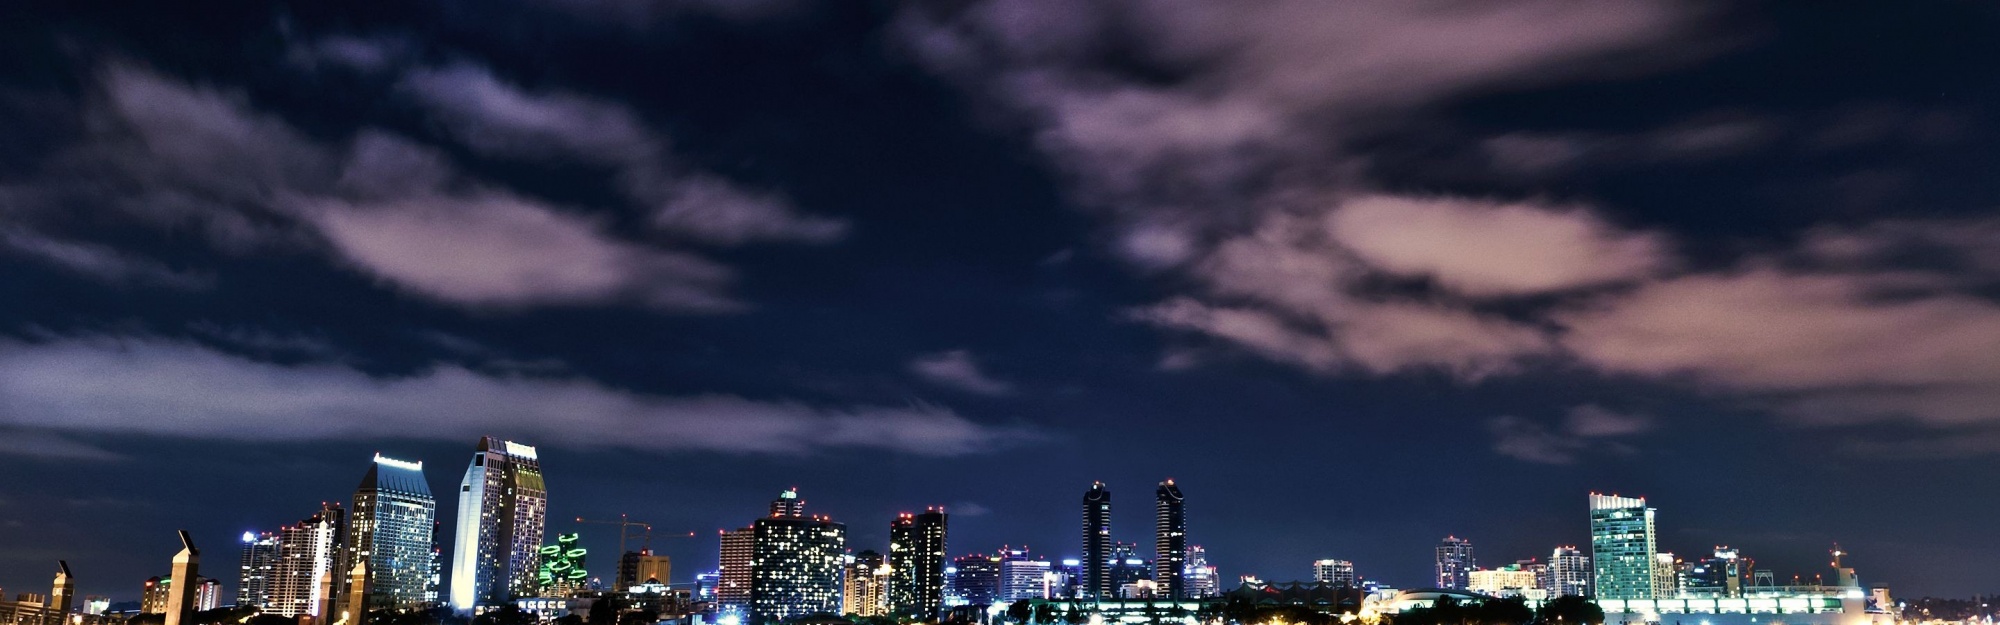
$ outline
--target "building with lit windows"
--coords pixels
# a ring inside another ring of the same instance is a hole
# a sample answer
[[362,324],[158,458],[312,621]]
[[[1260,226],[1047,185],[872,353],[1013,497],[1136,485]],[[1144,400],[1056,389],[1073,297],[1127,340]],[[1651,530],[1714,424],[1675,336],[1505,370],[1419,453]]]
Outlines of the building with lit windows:
[[235,605],[271,610],[273,597],[272,588],[279,559],[279,535],[273,532],[256,532],[246,531],[241,538],[242,549],[239,570],[239,581]]
[[565,598],[573,596],[578,590],[584,589],[589,580],[589,574],[585,566],[588,550],[579,545],[580,536],[576,533],[558,535],[555,543],[540,547],[537,554],[536,582],[540,598]]
[[1185,586],[1182,576],[1184,572],[1187,542],[1187,532],[1183,493],[1171,478],[1159,483],[1156,492],[1156,541],[1153,579],[1156,587],[1156,595],[1161,598],[1178,599],[1186,597]]
[[1576,546],[1560,546],[1553,549],[1547,568],[1547,580],[1543,587],[1547,588],[1550,599],[1565,596],[1591,596],[1592,571],[1590,556],[1583,554]]
[[1083,556],[1081,560],[1081,578],[1077,586],[1077,598],[1115,598],[1115,585],[1111,577],[1112,555],[1112,543],[1110,522],[1111,510],[1111,494],[1102,482],[1094,482],[1083,498]]
[[1469,540],[1449,535],[1439,543],[1435,549],[1436,589],[1466,590],[1470,582],[1469,573],[1477,567],[1472,545]]
[[722,532],[720,538],[720,555],[714,599],[719,615],[734,615],[740,618],[748,614],[750,602],[752,576],[751,569],[755,547],[755,531],[753,526]]
[[1004,547],[1000,550],[999,573],[1000,588],[997,603],[1010,603],[1020,600],[1049,598],[1049,589],[1051,578],[1051,563],[1046,560],[1029,556],[1027,550]]
[[974,554],[953,558],[950,562],[951,574],[944,603],[951,606],[992,606],[999,598],[1002,588],[1001,561],[999,557],[985,554]]
[[[1153,566],[1149,562],[1137,556],[1137,543],[1114,541],[1112,545],[1109,575],[1113,584],[1113,592],[1105,598],[1135,598],[1134,592],[1142,589],[1146,592],[1152,592],[1158,587],[1152,583]],[[1141,581],[1150,583],[1140,585]]]
[[1352,561],[1333,559],[1321,559],[1313,562],[1313,578],[1316,582],[1333,586],[1355,586],[1355,577],[1354,567]]
[[1695,596],[1741,597],[1753,578],[1754,565],[1751,559],[1742,557],[1737,549],[1724,546],[1715,546],[1711,557],[1688,562],[1684,578],[1683,594]]
[[[351,570],[354,564],[365,561],[368,578],[366,609],[400,609],[421,607],[436,604],[439,567],[436,539],[435,501],[422,470],[422,463],[399,460],[377,454],[354,495],[342,568]],[[345,589],[349,583],[343,577],[336,585]],[[358,609],[342,601],[345,611]],[[344,589],[338,596],[345,597],[352,593]]]
[[1539,581],[1536,571],[1524,568],[1517,564],[1495,569],[1476,569],[1468,573],[1468,584],[1466,591],[1490,597],[1519,598],[1538,600],[1546,598],[1546,592],[1538,587]]
[[449,594],[451,606],[461,612],[474,612],[509,604],[513,598],[537,595],[537,559],[546,524],[547,492],[535,447],[487,436],[481,439],[460,484],[458,512],[452,558],[452,582]]
[[289,617],[305,615],[324,616],[318,613],[325,581],[339,578],[339,560],[342,556],[341,545],[347,520],[345,510],[337,503],[323,503],[318,513],[296,523],[281,527],[276,534],[277,559],[269,577],[267,603],[262,604],[266,611]]
[[776,516],[757,519],[752,526],[752,556],[749,569],[751,574],[748,619],[753,624],[775,623],[811,614],[836,614],[842,609],[843,591],[841,581],[845,558],[845,526],[824,517],[807,517],[800,508],[800,516]]
[[1199,545],[1190,545],[1186,551],[1186,562],[1183,575],[1186,585],[1186,599],[1203,599],[1217,596],[1220,591],[1220,581],[1216,567],[1207,563],[1205,548]]
[[1592,543],[1593,589],[1598,599],[1652,599],[1658,586],[1656,559],[1655,509],[1648,507],[1644,498],[1630,498],[1592,493],[1589,497]]
[[848,558],[843,584],[841,613],[861,617],[888,616],[887,589],[892,575],[885,556],[872,550],[865,550]]
[[944,605],[947,528],[947,516],[942,507],[932,507],[920,514],[903,513],[891,523],[889,563],[893,570],[889,601],[896,614],[927,619],[935,617]]

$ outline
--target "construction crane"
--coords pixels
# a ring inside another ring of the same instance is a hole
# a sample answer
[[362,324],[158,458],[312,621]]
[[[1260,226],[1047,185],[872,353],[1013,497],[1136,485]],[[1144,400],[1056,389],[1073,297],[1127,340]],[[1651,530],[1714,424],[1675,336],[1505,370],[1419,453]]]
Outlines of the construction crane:
[[644,545],[643,549],[650,551],[651,532],[652,528],[649,523],[630,520],[627,515],[621,514],[618,521],[600,520],[592,520],[581,517],[576,517],[575,522],[582,524],[614,525],[619,527],[619,558],[624,557],[628,537],[632,535],[632,527],[640,528],[641,532],[640,536]]

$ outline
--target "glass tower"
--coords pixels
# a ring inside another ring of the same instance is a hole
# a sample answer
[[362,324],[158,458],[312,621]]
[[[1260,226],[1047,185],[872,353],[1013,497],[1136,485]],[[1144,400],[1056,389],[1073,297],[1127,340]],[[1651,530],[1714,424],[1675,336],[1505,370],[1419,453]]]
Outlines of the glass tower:
[[279,555],[279,540],[277,534],[270,532],[246,532],[242,536],[242,550],[239,583],[236,599],[236,606],[267,609],[271,607],[272,595],[271,588]]
[[1464,590],[1468,587],[1470,571],[1478,567],[1470,540],[1449,536],[1440,542],[1435,551],[1435,555],[1437,588],[1459,590]]
[[1083,538],[1082,579],[1078,587],[1079,598],[1090,599],[1094,598],[1109,599],[1116,596],[1110,573],[1112,542],[1110,532],[1111,495],[1102,482],[1094,482],[1083,498]]
[[[438,572],[435,542],[435,501],[422,471],[422,463],[398,460],[377,454],[354,497],[347,549],[343,569],[351,569],[354,563],[366,561],[369,584],[366,609],[398,609],[435,603]],[[358,612],[357,608],[349,605],[348,610]]]
[[902,513],[891,525],[889,563],[892,568],[891,602],[896,613],[928,620],[939,613],[944,603],[944,572],[946,555],[947,516],[942,508],[932,507],[919,514]]
[[452,608],[464,613],[501,605],[516,597],[537,595],[537,560],[546,522],[547,494],[535,447],[487,436],[481,439],[461,483],[449,597]]
[[1158,597],[1169,599],[1181,599],[1187,596],[1183,578],[1187,544],[1184,499],[1181,491],[1171,478],[1159,484],[1156,493],[1156,537],[1153,579]]
[[1654,599],[1656,586],[1656,559],[1655,510],[1647,506],[1644,498],[1630,498],[1592,493],[1590,497],[1590,510],[1595,596],[1601,599]]

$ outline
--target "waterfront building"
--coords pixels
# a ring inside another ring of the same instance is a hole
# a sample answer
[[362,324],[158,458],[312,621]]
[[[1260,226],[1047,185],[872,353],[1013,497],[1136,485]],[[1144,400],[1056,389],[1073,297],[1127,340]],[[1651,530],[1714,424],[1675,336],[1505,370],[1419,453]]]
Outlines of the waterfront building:
[[890,602],[896,614],[924,619],[934,618],[944,606],[947,529],[947,515],[942,507],[929,507],[923,513],[899,515],[890,526],[890,549],[888,559],[893,571],[890,592]]
[[1472,545],[1469,540],[1447,535],[1435,549],[1435,558],[1436,588],[1456,590],[1465,590],[1469,584],[1469,572],[1477,568]]
[[1576,546],[1560,546],[1553,549],[1548,565],[1547,582],[1545,587],[1549,592],[1549,598],[1565,596],[1592,596],[1591,585],[1593,576],[1590,556],[1583,554]]
[[1186,535],[1186,520],[1183,494],[1171,478],[1159,483],[1156,493],[1156,536],[1153,580],[1157,597],[1169,599],[1180,599],[1187,596],[1182,576],[1184,572],[1187,542]]
[[1083,498],[1083,532],[1081,581],[1078,585],[1077,598],[1114,598],[1115,586],[1111,576],[1112,556],[1112,541],[1110,532],[1111,494],[1102,482],[1094,482]]
[[268,588],[269,600],[263,606],[266,611],[289,617],[307,615],[316,617],[327,616],[319,613],[325,582],[338,576],[342,554],[341,543],[345,533],[346,511],[336,502],[323,502],[319,512],[296,523],[282,526],[276,534],[277,559],[270,573]]
[[438,556],[435,540],[435,501],[419,462],[404,461],[376,454],[353,498],[343,565],[351,578],[358,567],[366,578],[359,588],[352,579],[346,581],[343,596],[358,595],[365,598],[365,607],[343,602],[343,610],[357,614],[362,610],[416,608],[437,602]]
[[1190,545],[1186,551],[1186,563],[1184,569],[1183,578],[1186,584],[1186,599],[1202,599],[1218,596],[1220,582],[1216,567],[1208,564],[1204,547],[1197,545]]
[[1319,583],[1335,586],[1347,586],[1351,587],[1355,585],[1355,573],[1352,561],[1333,559],[1323,559],[1313,562],[1313,580]]
[[514,598],[536,596],[538,589],[536,562],[546,526],[547,490],[535,447],[487,436],[481,438],[461,482],[452,561],[452,583],[449,594],[451,606],[461,612],[480,612],[511,603]]
[[845,526],[824,517],[804,515],[802,507],[782,511],[800,513],[795,516],[775,516],[757,519],[752,526],[752,552],[750,567],[749,621],[754,624],[774,623],[814,613],[835,613],[841,609],[843,597],[841,577],[845,559]]
[[242,548],[240,562],[239,583],[236,596],[236,605],[242,607],[256,607],[267,611],[272,609],[273,596],[272,587],[275,581],[277,564],[280,557],[279,535],[274,532],[258,532],[246,531],[241,538]]
[[1658,585],[1656,559],[1655,509],[1648,507],[1644,498],[1630,498],[1590,493],[1593,578],[1595,597],[1602,599],[1652,599]]
[[889,616],[887,597],[892,571],[885,556],[872,550],[865,550],[848,558],[843,586],[841,613],[859,617]]

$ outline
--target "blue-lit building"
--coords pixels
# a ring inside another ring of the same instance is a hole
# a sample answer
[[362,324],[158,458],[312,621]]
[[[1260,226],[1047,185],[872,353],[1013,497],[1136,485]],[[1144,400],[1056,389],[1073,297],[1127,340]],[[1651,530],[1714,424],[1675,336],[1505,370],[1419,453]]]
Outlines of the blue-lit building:
[[[377,454],[354,497],[345,562],[350,569],[355,563],[365,562],[369,582],[366,610],[418,608],[436,604],[440,569],[436,540],[435,501],[422,470],[422,463],[398,460]],[[347,611],[356,611],[355,606],[344,606]]]

